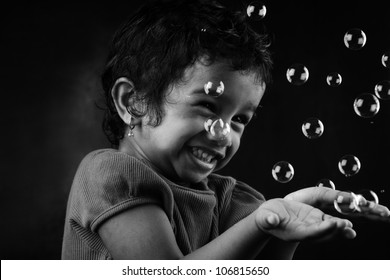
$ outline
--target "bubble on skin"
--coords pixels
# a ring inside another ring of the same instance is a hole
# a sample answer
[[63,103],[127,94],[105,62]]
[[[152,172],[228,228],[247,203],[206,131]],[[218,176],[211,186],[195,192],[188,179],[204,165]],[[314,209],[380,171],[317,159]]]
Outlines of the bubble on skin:
[[381,60],[383,66],[387,68],[390,68],[390,51],[386,52],[382,55]]
[[210,134],[210,136],[216,140],[222,140],[226,138],[226,137],[230,132],[230,127],[229,123],[225,122],[220,118],[216,118],[212,119],[207,119],[204,124],[204,127],[206,131]]
[[326,81],[329,86],[335,87],[339,86],[342,82],[342,77],[339,73],[335,72],[332,72],[327,75]]
[[289,162],[285,161],[279,161],[273,166],[272,171],[272,175],[275,180],[281,183],[285,183],[290,182],[294,175],[294,169],[292,165]]
[[325,178],[324,178],[320,180],[319,180],[316,185],[318,187],[325,187],[330,188],[334,190],[336,189],[334,182],[329,179]]
[[260,1],[255,1],[253,2],[252,2],[247,6],[247,10],[246,11],[247,15],[250,20],[257,21],[262,19],[265,17],[267,10],[265,5]]
[[334,202],[334,206],[336,210],[340,213],[344,214],[348,214],[358,212],[362,214],[369,213],[379,202],[378,197],[375,192],[371,190],[365,189],[355,193],[351,192],[351,200],[346,199],[340,195]]
[[323,123],[319,119],[312,117],[305,120],[305,121],[302,125],[302,131],[305,136],[309,139],[314,139],[318,138],[322,135],[324,131],[324,127]]
[[352,28],[345,33],[344,38],[344,43],[347,48],[353,50],[359,50],[363,48],[365,46],[367,39],[366,35],[361,29],[357,28]]
[[296,85],[301,85],[307,82],[307,81],[309,77],[309,73],[308,69],[304,65],[299,63],[295,63],[288,68],[286,74],[287,79],[291,84]]
[[375,95],[379,98],[383,100],[389,100],[390,98],[390,80],[386,80],[379,82],[375,87]]
[[378,196],[373,190],[367,189],[362,189],[355,193],[362,198],[359,197],[359,206],[363,206],[365,207],[372,208],[376,205],[379,204],[379,200]]
[[206,94],[214,97],[218,97],[223,94],[225,87],[223,82],[221,80],[218,85],[210,81],[208,81],[204,86],[204,90]]
[[339,213],[344,214],[350,214],[355,212],[359,212],[362,210],[359,206],[359,201],[361,201],[361,197],[352,192],[351,193],[351,199],[348,199],[340,195],[334,201],[334,207]]
[[378,99],[375,95],[368,93],[363,93],[356,98],[353,105],[355,113],[359,116],[365,118],[370,118],[375,116],[379,111],[380,107],[380,103]]
[[352,155],[345,155],[340,159],[338,163],[338,167],[340,172],[347,177],[350,177],[356,174],[360,171],[361,165],[360,161],[356,156]]

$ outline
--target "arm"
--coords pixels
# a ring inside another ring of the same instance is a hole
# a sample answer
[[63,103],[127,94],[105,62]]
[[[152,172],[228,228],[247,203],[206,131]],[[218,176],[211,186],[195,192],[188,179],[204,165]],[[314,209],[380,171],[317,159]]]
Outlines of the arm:
[[253,258],[260,250],[268,240],[269,236],[258,229],[255,222],[255,215],[253,214],[242,220],[226,231],[217,238],[187,256],[184,257],[177,244],[169,221],[166,215],[162,209],[156,205],[149,204],[130,209],[115,216],[107,221],[99,228],[98,232],[114,259],[230,259]]
[[185,256],[181,252],[176,242],[174,234],[168,219],[162,209],[155,205],[145,205],[130,209],[115,216],[104,223],[100,228],[98,232],[114,259],[251,259],[258,255],[268,241],[271,235],[283,240],[295,242],[300,240],[313,239],[328,236],[332,236],[340,232],[345,232],[347,237],[354,237],[354,232],[350,227],[348,221],[326,215],[317,209],[302,203],[280,199],[273,199],[264,203],[254,212],[234,225],[219,236],[204,246]]
[[257,259],[276,260],[289,260],[293,259],[294,254],[296,250],[300,243],[301,242],[294,242],[290,241],[290,242],[278,239],[279,238],[272,237],[264,248],[261,252],[256,258]]

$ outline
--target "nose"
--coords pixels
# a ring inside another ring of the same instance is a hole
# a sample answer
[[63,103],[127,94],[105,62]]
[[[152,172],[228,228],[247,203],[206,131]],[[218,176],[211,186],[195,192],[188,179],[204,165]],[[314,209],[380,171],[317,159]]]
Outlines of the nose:
[[230,126],[228,122],[224,122],[221,118],[218,118],[214,119],[209,119],[205,121],[204,125],[205,129],[207,132],[207,137],[211,140],[217,143],[218,146],[223,147],[228,147],[232,145],[232,139]]
[[222,147],[228,147],[232,146],[232,136],[230,132],[226,135],[226,136],[215,140],[215,141],[217,144],[217,146]]

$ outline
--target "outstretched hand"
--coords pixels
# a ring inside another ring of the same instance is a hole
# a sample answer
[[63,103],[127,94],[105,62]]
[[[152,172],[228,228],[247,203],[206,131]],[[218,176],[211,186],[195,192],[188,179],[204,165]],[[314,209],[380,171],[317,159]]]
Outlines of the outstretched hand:
[[352,204],[358,204],[355,206],[362,211],[351,211],[342,213],[351,216],[361,216],[367,218],[371,220],[377,220],[390,222],[390,213],[389,209],[385,206],[368,201],[363,198],[358,201],[353,201],[357,198],[352,193],[335,190],[330,188],[322,187],[310,187],[308,188],[304,188],[289,194],[284,198],[288,200],[292,200],[304,203],[325,210],[334,209],[334,200],[339,201],[341,205],[348,206]]
[[355,237],[356,233],[352,228],[352,223],[348,220],[335,217],[326,214],[320,210],[307,204],[291,200],[281,199],[272,199],[265,202],[257,209],[256,218],[257,226],[263,231],[285,241],[298,241],[322,239],[329,239],[339,235],[351,239]]

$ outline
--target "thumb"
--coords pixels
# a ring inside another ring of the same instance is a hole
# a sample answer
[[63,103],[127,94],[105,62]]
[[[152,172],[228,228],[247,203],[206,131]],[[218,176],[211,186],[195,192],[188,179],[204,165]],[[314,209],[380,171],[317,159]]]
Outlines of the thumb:
[[276,228],[280,223],[280,219],[278,215],[268,210],[264,210],[266,211],[259,211],[258,215],[256,217],[256,222],[259,228],[267,231]]

